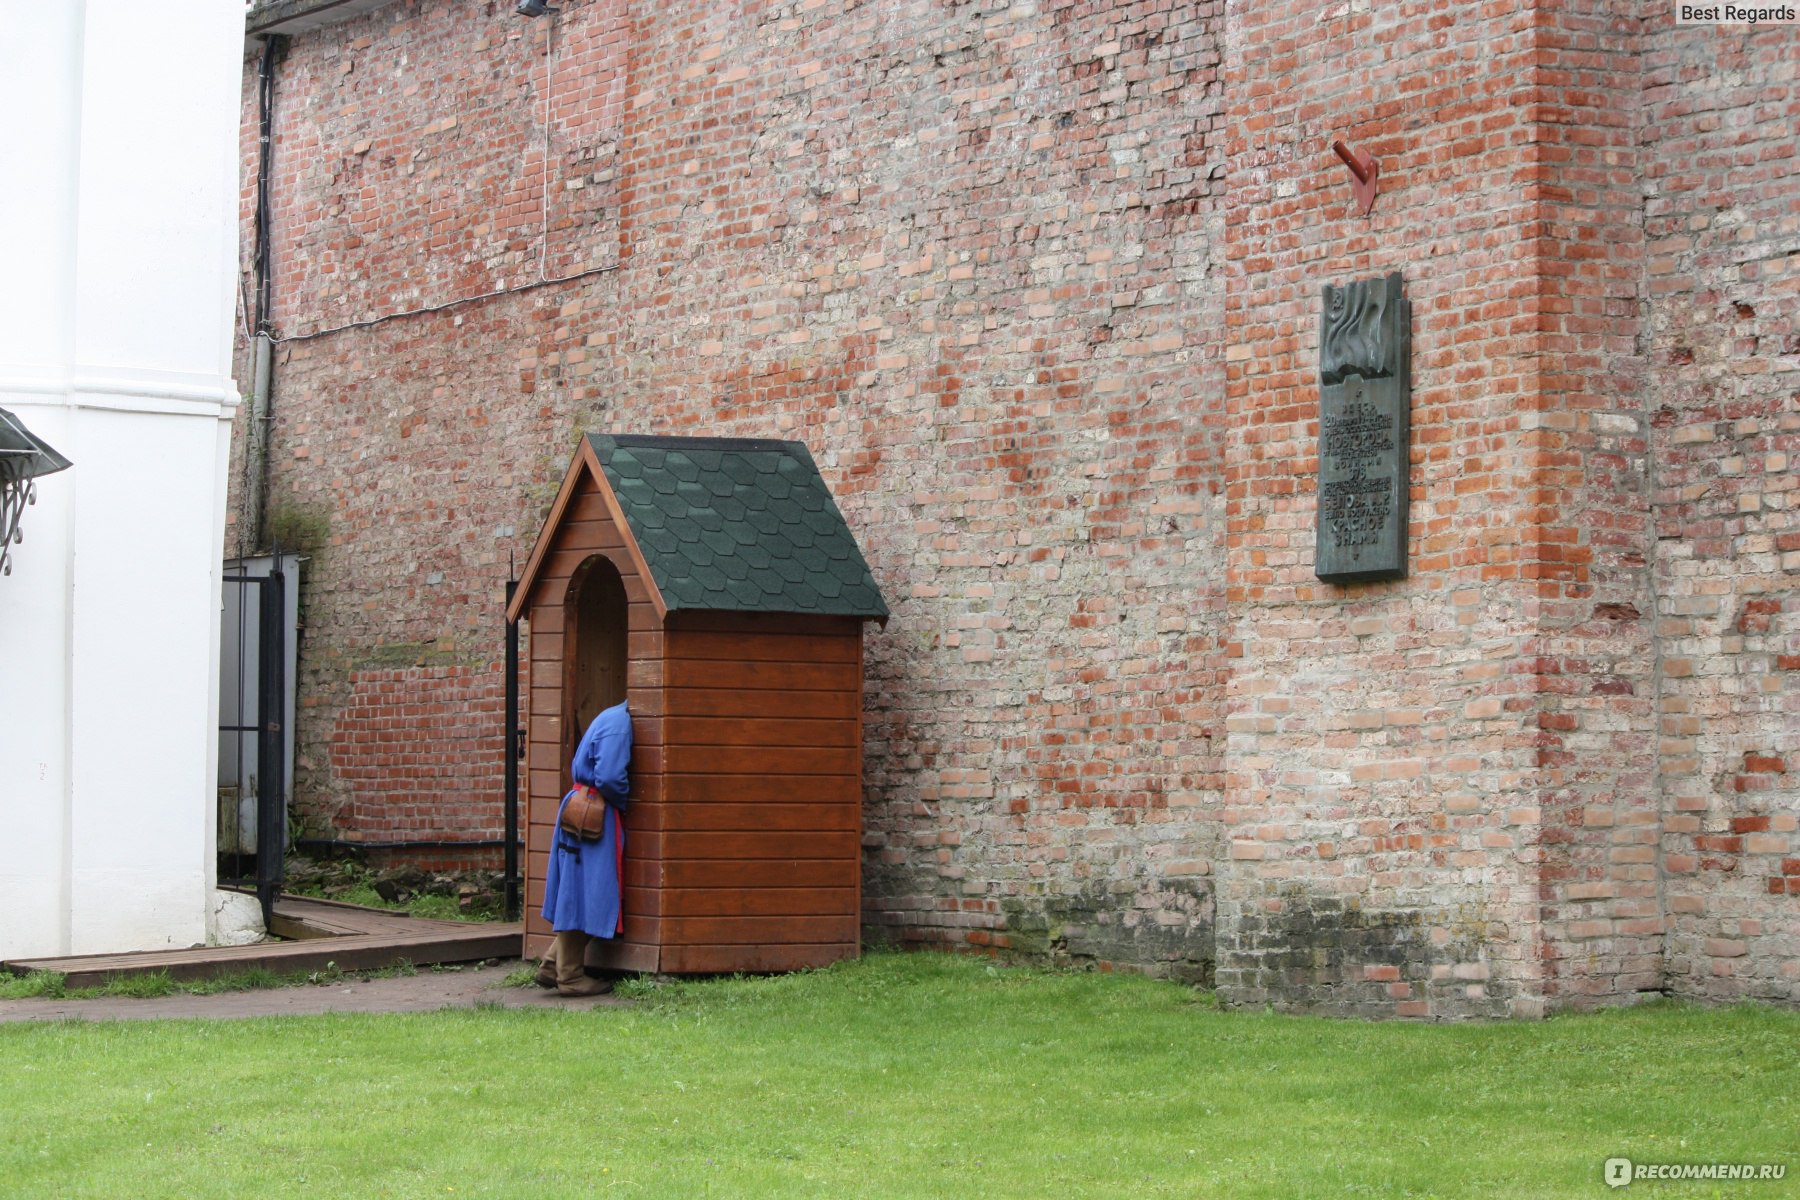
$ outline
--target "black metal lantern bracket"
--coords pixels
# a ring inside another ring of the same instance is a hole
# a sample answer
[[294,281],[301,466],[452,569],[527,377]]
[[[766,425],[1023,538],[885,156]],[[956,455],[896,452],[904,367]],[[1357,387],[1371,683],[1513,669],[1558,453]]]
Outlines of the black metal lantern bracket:
[[22,541],[21,518],[26,507],[35,504],[37,477],[66,469],[73,464],[29,431],[17,417],[6,409],[0,409],[0,576],[10,576],[12,567],[9,559],[11,547]]

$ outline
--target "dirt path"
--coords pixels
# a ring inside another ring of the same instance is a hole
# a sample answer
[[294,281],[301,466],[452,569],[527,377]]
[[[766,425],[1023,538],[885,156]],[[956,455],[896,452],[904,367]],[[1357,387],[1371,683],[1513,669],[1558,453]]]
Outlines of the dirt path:
[[130,1020],[215,1018],[222,1019],[348,1012],[375,1013],[420,1012],[485,1005],[552,1010],[585,1009],[630,1003],[612,995],[584,998],[564,998],[538,987],[503,987],[502,980],[520,964],[514,960],[461,969],[421,970],[415,976],[372,979],[342,979],[327,983],[204,995],[178,994],[158,998],[36,999],[0,1000],[0,1022],[76,1020]]

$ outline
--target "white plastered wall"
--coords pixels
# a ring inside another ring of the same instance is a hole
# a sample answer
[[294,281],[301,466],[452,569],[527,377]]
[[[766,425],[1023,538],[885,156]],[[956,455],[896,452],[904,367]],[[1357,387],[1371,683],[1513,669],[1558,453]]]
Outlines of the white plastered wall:
[[8,576],[0,579],[0,958],[185,946],[206,940],[214,871],[218,614],[230,419],[239,400],[229,365],[237,265],[238,119],[243,21],[242,0],[71,0],[60,4],[8,6],[0,49],[0,241],[8,268],[0,292],[0,403],[76,465],[41,480]]

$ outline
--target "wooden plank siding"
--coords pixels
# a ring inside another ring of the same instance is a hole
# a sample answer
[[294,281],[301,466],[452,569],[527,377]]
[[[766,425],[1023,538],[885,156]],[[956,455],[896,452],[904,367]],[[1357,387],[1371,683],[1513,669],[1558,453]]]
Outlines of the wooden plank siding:
[[534,582],[528,608],[530,634],[527,715],[525,902],[525,953],[542,954],[552,932],[540,914],[555,814],[569,785],[568,766],[573,743],[581,731],[563,728],[568,666],[567,601],[571,582],[584,563],[601,554],[618,569],[627,602],[626,689],[633,716],[632,778],[634,809],[625,819],[627,854],[623,882],[624,933],[606,958],[624,970],[660,970],[660,873],[653,845],[643,845],[634,832],[645,806],[654,806],[662,796],[663,741],[661,692],[664,637],[650,591],[591,476],[585,476],[566,508]]
[[675,974],[700,974],[785,972],[822,967],[844,959],[858,957],[860,946],[856,938],[838,943],[746,945],[742,943],[722,945],[678,945],[664,948],[661,970]]
[[663,713],[665,799],[656,816],[663,858],[662,957],[665,971],[782,970],[818,965],[857,954],[860,934],[862,623],[859,619],[762,613],[672,612],[665,633]]

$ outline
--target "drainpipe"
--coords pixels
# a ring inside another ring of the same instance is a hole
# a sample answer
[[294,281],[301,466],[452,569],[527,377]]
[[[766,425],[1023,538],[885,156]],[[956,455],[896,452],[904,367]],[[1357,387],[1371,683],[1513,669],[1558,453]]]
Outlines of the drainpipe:
[[274,339],[271,318],[272,291],[270,178],[272,165],[275,67],[285,51],[287,38],[273,33],[265,38],[259,69],[259,152],[254,229],[254,269],[256,280],[254,327],[254,385],[248,431],[249,437],[246,460],[245,521],[258,548],[267,543],[267,499],[269,487],[270,445],[273,424],[272,397]]
[[262,547],[265,537],[265,498],[268,485],[269,435],[269,408],[272,378],[273,342],[269,334],[258,332],[254,339],[254,382],[247,428],[246,481],[251,485],[244,490],[244,527],[249,530],[255,546]]
[[[518,766],[524,747],[518,724],[519,676],[518,650],[519,636],[518,623],[508,617],[504,631],[504,765],[503,770],[504,880],[505,916],[508,921],[519,920],[521,903],[521,881],[519,867],[519,787]],[[510,579],[505,585],[504,602],[509,612],[516,593],[519,581]]]

